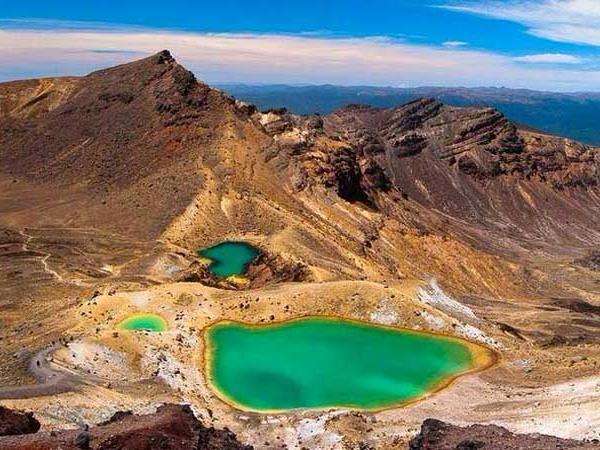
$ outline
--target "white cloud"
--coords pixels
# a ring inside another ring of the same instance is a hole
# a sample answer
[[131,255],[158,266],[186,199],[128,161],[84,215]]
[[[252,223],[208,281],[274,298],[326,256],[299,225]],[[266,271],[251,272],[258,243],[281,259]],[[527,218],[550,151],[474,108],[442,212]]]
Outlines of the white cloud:
[[547,53],[543,54],[536,54],[526,55],[518,57],[512,58],[516,61],[530,63],[538,63],[561,64],[579,64],[585,61],[583,59],[573,55],[557,53]]
[[453,48],[458,47],[462,47],[467,45],[467,42],[461,41],[447,41],[442,43],[442,45],[445,47],[449,47]]
[[22,24],[17,28],[0,29],[0,79],[80,74],[154,53],[165,48],[171,50],[181,63],[196,73],[199,78],[208,82],[289,83],[309,84],[314,83],[383,85],[504,86],[567,91],[580,90],[600,90],[600,71],[520,63],[507,56],[457,47],[441,47],[409,44],[404,42],[380,37],[368,38],[337,38],[297,35],[226,34],[190,33],[160,30],[136,29],[80,29],[72,28],[47,29],[43,28],[29,29]]
[[441,8],[471,13],[489,17],[517,22],[527,27],[530,34],[550,40],[600,46],[600,0],[508,0],[504,1],[494,0],[481,0],[471,1],[467,0],[461,2],[446,4]]

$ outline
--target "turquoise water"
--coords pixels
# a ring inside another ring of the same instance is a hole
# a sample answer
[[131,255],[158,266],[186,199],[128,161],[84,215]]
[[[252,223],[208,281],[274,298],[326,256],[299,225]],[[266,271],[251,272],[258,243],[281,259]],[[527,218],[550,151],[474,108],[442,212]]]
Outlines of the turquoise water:
[[209,248],[203,249],[198,252],[200,256],[210,259],[212,262],[208,269],[215,275],[219,277],[228,277],[234,275],[243,275],[246,271],[248,264],[252,262],[260,253],[258,249],[244,242],[230,242],[228,241]]
[[470,348],[459,340],[435,335],[323,317],[314,317],[277,324],[254,326],[231,322],[219,322],[206,330],[207,352],[206,369],[213,388],[232,403],[242,408],[256,411],[287,410],[298,408],[354,407],[362,409],[379,409],[413,400],[442,385],[458,374],[474,367],[475,361]]
[[132,330],[141,330],[159,332],[165,331],[167,328],[167,322],[160,316],[153,314],[137,314],[127,318],[118,324],[119,329]]

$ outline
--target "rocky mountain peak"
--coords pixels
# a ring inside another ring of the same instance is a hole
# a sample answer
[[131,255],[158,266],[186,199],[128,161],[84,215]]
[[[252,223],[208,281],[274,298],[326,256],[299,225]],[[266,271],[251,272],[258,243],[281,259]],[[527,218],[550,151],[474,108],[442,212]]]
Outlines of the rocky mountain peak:
[[[117,191],[151,177],[162,179],[147,184],[165,186],[178,199],[184,185],[187,196],[193,196],[201,181],[196,175],[189,176],[177,168],[177,163],[195,167],[198,158],[209,157],[212,163],[235,160],[216,147],[222,141],[229,150],[236,141],[248,156],[258,152],[294,193],[321,186],[348,201],[358,201],[378,207],[404,199],[414,199],[420,203],[464,214],[465,205],[487,205],[488,200],[482,190],[493,183],[502,186],[502,197],[513,191],[515,182],[538,183],[532,190],[598,186],[600,177],[598,150],[572,141],[519,128],[494,108],[448,106],[432,98],[421,98],[406,104],[387,109],[361,105],[349,105],[325,116],[298,116],[281,109],[259,113],[250,105],[243,104],[200,82],[166,50],[143,59],[96,72],[76,80],[57,105],[40,116],[1,122],[0,144],[4,148],[3,165],[12,176],[66,183],[78,180],[98,193]],[[139,184],[140,195],[147,195],[145,184]],[[131,204],[140,205],[138,199],[131,197]]]

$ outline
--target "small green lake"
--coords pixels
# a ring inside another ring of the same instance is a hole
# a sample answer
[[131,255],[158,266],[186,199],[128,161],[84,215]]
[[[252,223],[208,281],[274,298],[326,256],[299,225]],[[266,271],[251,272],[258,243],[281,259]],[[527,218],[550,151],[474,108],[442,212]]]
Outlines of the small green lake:
[[[380,409],[408,402],[443,387],[458,375],[481,365],[482,357],[475,355],[481,347],[458,339],[413,331],[324,317],[313,317],[277,324],[255,326],[232,322],[218,322],[204,332],[207,346],[205,361],[207,377],[212,387],[221,398],[238,408],[255,411],[278,411],[302,408],[348,407],[362,409]],[[489,364],[489,354],[484,354],[485,365]]]
[[198,252],[200,256],[210,259],[212,261],[208,269],[218,277],[228,277],[234,275],[243,275],[246,271],[247,267],[260,253],[258,249],[244,242],[227,241],[219,244],[212,247],[200,250]]
[[167,322],[160,316],[153,314],[136,314],[129,317],[119,323],[118,328],[125,330],[142,330],[156,332],[160,332],[165,331],[168,327]]

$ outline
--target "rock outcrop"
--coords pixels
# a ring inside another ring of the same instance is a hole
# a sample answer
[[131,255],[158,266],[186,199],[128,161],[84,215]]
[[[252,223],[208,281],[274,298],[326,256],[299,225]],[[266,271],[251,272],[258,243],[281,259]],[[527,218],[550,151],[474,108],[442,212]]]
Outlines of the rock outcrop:
[[245,275],[249,282],[249,287],[256,288],[280,282],[294,282],[307,281],[310,276],[308,268],[302,263],[287,260],[280,255],[276,255],[261,253],[258,258],[250,264]]
[[455,426],[435,419],[427,419],[422,424],[420,433],[410,442],[410,450],[519,450],[523,449],[532,450],[575,449],[600,449],[600,442],[588,442],[565,439],[539,434],[514,434],[502,427],[494,425],[473,425],[466,427]]
[[0,406],[0,436],[18,435],[36,433],[40,428],[40,423],[33,417],[33,413],[30,412],[26,413],[16,411]]
[[[600,238],[592,217],[600,207],[596,194],[600,187],[600,152],[597,148],[518,127],[493,108],[463,108],[447,106],[433,99],[421,99],[395,108],[381,109],[360,105],[350,105],[327,116],[298,117],[284,111],[255,114],[255,119],[274,139],[265,157],[283,172],[287,170],[290,188],[299,191],[323,188],[348,201],[358,201],[405,221],[407,201],[431,211],[436,211],[457,221],[468,220],[470,224],[486,228],[486,233],[505,235],[507,227],[511,227],[511,239],[520,239],[525,246],[533,236],[542,239],[550,235],[573,242],[592,242],[591,235]],[[409,216],[423,229],[431,229],[431,218],[421,219],[413,209]],[[567,236],[557,221],[571,223],[571,234]],[[464,233],[462,225],[456,232]]]
[[[284,112],[279,116],[270,111],[269,124],[281,124],[277,127],[265,126],[265,130],[276,138],[283,147],[295,146],[297,154],[313,156],[301,158],[307,172],[320,177],[325,186],[353,186],[362,181],[364,188],[372,190],[392,186],[401,187],[395,176],[399,165],[411,165],[411,159],[428,155],[431,159],[445,161],[449,172],[454,165],[461,172],[482,183],[498,177],[509,176],[519,179],[547,182],[557,189],[571,186],[592,187],[600,184],[600,160],[597,149],[565,139],[520,129],[495,109],[487,108],[463,108],[446,106],[433,99],[421,99],[396,108],[382,109],[359,105],[351,105],[322,118],[317,118],[321,126],[315,127],[312,120],[298,118]],[[320,172],[311,171],[311,161],[318,161],[323,167]],[[338,145],[323,146],[323,139],[334,140]],[[337,189],[343,194],[347,190]]]
[[118,412],[109,420],[96,426],[81,430],[68,430],[52,432],[43,432],[18,436],[0,437],[0,448],[7,450],[78,450],[86,449],[97,450],[153,450],[158,449],[175,450],[251,450],[252,447],[241,444],[232,432],[203,426],[196,418],[188,406],[167,404],[159,407],[154,414],[136,415],[129,412]]

